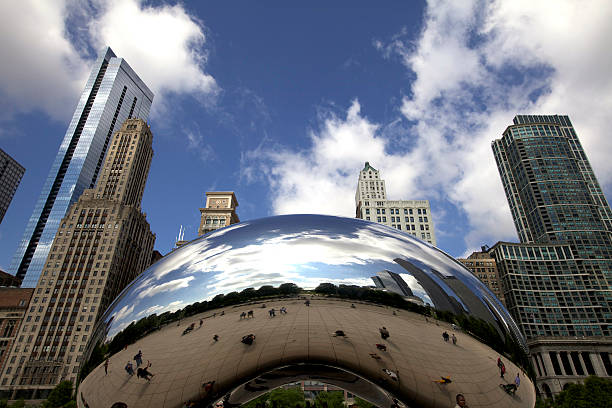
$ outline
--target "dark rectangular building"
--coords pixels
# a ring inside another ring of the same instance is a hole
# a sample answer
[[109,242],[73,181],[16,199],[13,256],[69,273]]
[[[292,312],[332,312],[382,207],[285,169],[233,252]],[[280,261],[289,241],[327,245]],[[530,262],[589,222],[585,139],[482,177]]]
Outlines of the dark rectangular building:
[[22,166],[2,149],[0,149],[0,223],[1,223],[15,193],[25,171],[25,168]]

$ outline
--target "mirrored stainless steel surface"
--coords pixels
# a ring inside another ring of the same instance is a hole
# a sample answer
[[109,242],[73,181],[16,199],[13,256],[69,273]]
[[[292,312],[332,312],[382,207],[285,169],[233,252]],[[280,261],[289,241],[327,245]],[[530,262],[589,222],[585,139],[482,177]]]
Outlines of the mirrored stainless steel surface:
[[[314,215],[292,215],[266,218],[237,224],[208,234],[169,254],[153,265],[127,287],[104,314],[89,344],[87,353],[92,371],[79,386],[79,406],[97,406],[95,402],[120,397],[130,406],[179,406],[189,400],[196,401],[203,406],[266,373],[286,366],[315,363],[335,367],[377,384],[392,398],[396,397],[408,406],[444,406],[455,391],[471,396],[473,407],[477,396],[501,391],[494,377],[495,387],[460,386],[458,379],[440,390],[442,397],[432,399],[430,389],[438,390],[435,380],[444,375],[452,375],[452,365],[434,375],[423,363],[397,362],[419,347],[431,352],[434,361],[443,331],[460,336],[459,345],[449,351],[465,364],[467,358],[493,359],[492,372],[497,378],[496,353],[525,352],[525,342],[510,314],[488,288],[458,262],[440,250],[403,232],[378,224],[356,219]],[[151,382],[127,374],[123,367],[136,351],[150,346],[142,352],[151,363]],[[102,392],[95,391],[102,368],[94,358],[107,351],[114,366],[124,379],[102,384]],[[402,385],[394,381],[379,383],[386,369],[399,371],[400,366],[410,371],[411,381]],[[393,329],[380,358],[376,359],[375,339],[382,322]],[[532,390],[521,401],[499,394],[503,406],[530,406]],[[214,346],[219,349],[201,363],[191,364],[193,357],[186,360],[182,356],[201,356],[212,352]],[[241,344],[241,335],[256,335],[253,345]],[[164,353],[163,364],[156,364],[155,346]],[[171,354],[184,368],[167,366]],[[506,360],[509,370],[519,370],[511,361]],[[533,386],[523,373],[525,389]],[[271,348],[282,348],[282,355],[275,355]],[[489,374],[477,373],[474,377],[492,378]],[[466,325],[463,332],[451,321]],[[335,330],[345,331],[345,336],[336,337]],[[233,369],[224,367],[236,358]],[[171,387],[180,387],[181,393],[172,392]],[[288,307],[289,313],[280,313],[281,307]],[[424,380],[428,390],[417,385]]]

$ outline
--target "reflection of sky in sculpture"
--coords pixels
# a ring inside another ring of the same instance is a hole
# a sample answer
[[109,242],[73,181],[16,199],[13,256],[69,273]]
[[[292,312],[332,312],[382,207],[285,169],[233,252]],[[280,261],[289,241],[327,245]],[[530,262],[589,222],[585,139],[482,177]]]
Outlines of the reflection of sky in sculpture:
[[[311,215],[294,215],[266,218],[229,226],[197,239],[163,258],[138,277],[120,296],[105,314],[104,321],[108,323],[112,317],[108,333],[111,337],[134,321],[151,314],[177,310],[197,301],[210,300],[215,296],[252,287],[256,289],[264,285],[278,286],[283,283],[292,282],[305,289],[312,289],[324,282],[364,286],[374,286],[371,277],[384,269],[406,276],[408,272],[393,260],[397,258],[409,260],[438,282],[444,281],[430,273],[433,268],[444,276],[455,276],[479,298],[486,297],[504,321],[502,325],[507,327],[509,315],[488,289],[468,271],[447,255],[428,244],[400,231],[378,224],[356,219]],[[431,301],[423,289],[411,275],[406,281],[416,295],[431,305]],[[447,285],[443,283],[442,288],[448,295],[460,300]]]

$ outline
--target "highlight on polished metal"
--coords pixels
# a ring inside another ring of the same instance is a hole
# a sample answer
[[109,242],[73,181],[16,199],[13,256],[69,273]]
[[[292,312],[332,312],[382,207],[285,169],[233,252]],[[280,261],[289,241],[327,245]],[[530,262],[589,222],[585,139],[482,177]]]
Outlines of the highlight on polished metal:
[[[429,244],[392,228],[363,220],[317,215],[288,215],[243,222],[207,234],[165,256],[134,280],[118,297],[101,318],[88,345],[77,396],[78,407],[181,407],[185,405],[236,407],[285,384],[307,380],[336,385],[380,407],[454,407],[458,393],[464,396],[468,406],[534,407],[536,390],[527,374],[529,367],[524,339],[506,309],[485,285],[453,258]],[[513,386],[517,375],[521,386]]]

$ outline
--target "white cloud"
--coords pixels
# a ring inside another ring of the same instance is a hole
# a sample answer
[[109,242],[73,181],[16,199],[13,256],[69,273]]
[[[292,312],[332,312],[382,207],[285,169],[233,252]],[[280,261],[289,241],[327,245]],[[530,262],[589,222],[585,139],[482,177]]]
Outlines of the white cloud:
[[20,2],[8,1],[0,3],[1,16],[0,33],[5,40],[0,43],[0,57],[4,63],[0,80],[0,107],[6,120],[15,114],[39,110],[58,120],[66,121],[70,117],[95,58],[87,52],[88,47],[99,50],[109,45],[119,57],[124,58],[155,93],[154,114],[164,109],[164,100],[169,96],[180,94],[191,94],[204,104],[211,102],[219,89],[213,77],[205,71],[207,56],[205,30],[202,23],[189,14],[182,5],[149,6],[138,0],[96,0],[86,3],[63,0],[43,1],[25,0]]
[[[374,123],[361,115],[359,102],[353,102],[345,120],[332,114],[322,120],[320,130],[311,132],[311,147],[301,151],[261,148],[244,156],[243,175],[265,174],[271,184],[274,213],[311,212],[354,216],[354,195],[359,171],[365,160],[381,170],[390,198],[419,199],[448,199],[468,219],[469,229],[464,236],[468,250],[503,239],[516,240],[516,234],[490,146],[492,140],[500,137],[515,115],[520,113],[569,114],[572,119],[598,177],[608,191],[612,180],[612,162],[607,158],[612,150],[612,139],[606,135],[612,104],[612,82],[609,75],[612,65],[608,42],[612,35],[612,4],[604,1],[584,2],[556,1],[463,1],[447,2],[431,0],[427,6],[422,31],[416,40],[404,30],[386,42],[377,40],[372,43],[386,59],[398,55],[405,66],[416,75],[399,109],[410,125],[403,140],[406,153],[397,154],[391,147],[391,139],[386,137],[383,124]],[[433,214],[438,228],[450,230]]]
[[88,63],[66,37],[64,26],[67,11],[65,1],[25,1],[5,1],[0,3],[0,36],[4,39],[0,43],[0,60],[2,60],[2,73],[0,77],[0,110],[4,119],[8,118],[15,113],[41,110],[55,118],[66,119],[76,104],[80,92],[89,74]]

